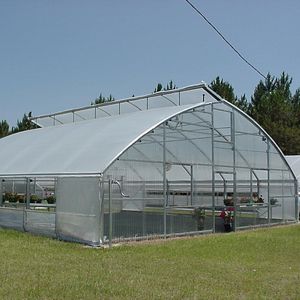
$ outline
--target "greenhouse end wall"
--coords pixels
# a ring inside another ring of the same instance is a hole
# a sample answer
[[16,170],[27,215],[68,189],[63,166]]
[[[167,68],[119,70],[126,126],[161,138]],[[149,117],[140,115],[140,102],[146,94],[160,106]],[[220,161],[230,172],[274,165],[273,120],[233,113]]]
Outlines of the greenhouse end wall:
[[[111,205],[111,215],[107,210],[104,219],[104,237],[116,241],[131,239],[151,238],[157,236],[172,236],[184,234],[197,234],[209,232],[225,232],[225,221],[221,213],[229,211],[231,215],[231,230],[235,230],[293,222],[297,221],[297,182],[281,154],[267,135],[254,123],[239,111],[226,103],[215,103],[202,105],[168,120],[145,135],[125,151],[104,173],[104,204],[108,208],[109,197]],[[121,196],[119,186],[112,184],[109,191],[108,187],[110,179],[118,181],[123,193],[129,197]]]

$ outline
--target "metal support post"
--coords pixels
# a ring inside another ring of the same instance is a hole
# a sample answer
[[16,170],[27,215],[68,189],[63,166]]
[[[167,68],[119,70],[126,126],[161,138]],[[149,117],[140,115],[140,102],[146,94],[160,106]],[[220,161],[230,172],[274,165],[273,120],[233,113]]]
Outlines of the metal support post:
[[298,195],[299,191],[299,188],[297,179],[295,179],[295,220],[298,221],[299,219],[299,193]]
[[109,200],[109,246],[111,249],[112,245],[112,224],[113,226],[112,211],[112,180],[110,179],[108,180],[109,186],[108,192]]
[[4,205],[3,204],[3,181],[4,181],[1,177],[0,180],[0,206]]
[[99,225],[100,226],[99,231],[100,244],[103,244],[104,242],[104,178],[103,174],[100,174],[99,183],[99,210],[100,208],[99,216],[100,220]]
[[30,207],[30,178],[26,178],[26,200],[25,198],[26,202],[26,209],[29,209]]
[[145,209],[145,205],[147,196],[146,193],[146,189],[145,182],[143,182],[143,195],[142,200],[143,198],[142,213],[142,230],[143,234],[141,235],[146,236],[146,222]]
[[233,194],[234,210],[234,214],[233,231],[236,231],[237,225],[237,184],[236,165],[236,150],[235,131],[235,115],[233,111],[231,113],[231,137],[233,156]]
[[164,204],[163,216],[164,230],[164,238],[166,238],[167,230],[167,188],[166,169],[166,121],[163,125],[163,186]]
[[194,203],[193,199],[194,201],[194,176],[193,169],[193,165],[190,166],[191,172],[191,193],[190,204],[192,207]]
[[252,204],[253,201],[253,176],[252,169],[250,169],[250,200]]
[[217,231],[216,230],[215,213],[215,171],[214,150],[214,115],[213,102],[211,105],[211,127],[212,149],[211,158],[212,166],[211,164],[212,170],[212,228],[213,232]]
[[272,223],[270,218],[271,214],[270,209],[271,211],[270,200],[270,148],[269,139],[267,139],[267,199],[266,199],[268,207],[268,224]]
[[218,175],[222,178],[223,182],[223,196],[224,200],[227,199],[227,182],[225,178],[221,172],[218,172]]

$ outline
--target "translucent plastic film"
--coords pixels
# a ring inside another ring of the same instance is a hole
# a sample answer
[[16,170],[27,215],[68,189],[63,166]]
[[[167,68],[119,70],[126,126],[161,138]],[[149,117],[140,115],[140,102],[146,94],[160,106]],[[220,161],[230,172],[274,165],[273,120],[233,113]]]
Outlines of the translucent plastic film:
[[59,238],[84,242],[89,244],[98,245],[100,242],[100,203],[99,196],[100,192],[99,183],[99,178],[87,177],[71,177],[67,178],[59,178],[57,182],[57,193],[56,216],[56,232]]

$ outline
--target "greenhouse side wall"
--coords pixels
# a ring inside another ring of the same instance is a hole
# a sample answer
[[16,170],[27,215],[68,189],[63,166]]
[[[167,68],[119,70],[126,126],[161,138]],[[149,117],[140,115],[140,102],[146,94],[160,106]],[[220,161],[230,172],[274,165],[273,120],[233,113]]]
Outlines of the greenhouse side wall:
[[55,210],[56,206],[55,199],[55,188],[56,178],[17,177],[9,177],[5,178],[1,178],[1,186],[2,196],[0,210],[0,226],[7,228],[55,237],[55,220],[56,214]]

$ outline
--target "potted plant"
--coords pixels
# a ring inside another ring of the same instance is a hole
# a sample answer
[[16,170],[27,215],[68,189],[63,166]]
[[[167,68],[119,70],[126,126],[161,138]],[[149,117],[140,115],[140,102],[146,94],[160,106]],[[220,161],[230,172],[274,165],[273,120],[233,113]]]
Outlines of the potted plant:
[[53,204],[57,201],[56,200],[55,196],[51,195],[52,196],[48,196],[45,200],[47,200],[48,205],[49,204]]
[[271,198],[270,200],[270,204],[273,205],[274,205],[279,201],[275,198]]
[[220,216],[224,221],[224,228],[225,232],[228,232],[232,231],[233,224],[234,220],[234,207],[227,207],[223,209],[220,215]]
[[6,191],[3,198],[4,202],[14,202],[13,199],[14,201],[14,197],[13,193],[7,192]]
[[33,203],[41,203],[41,199],[36,195],[31,195],[30,198],[30,202]]

